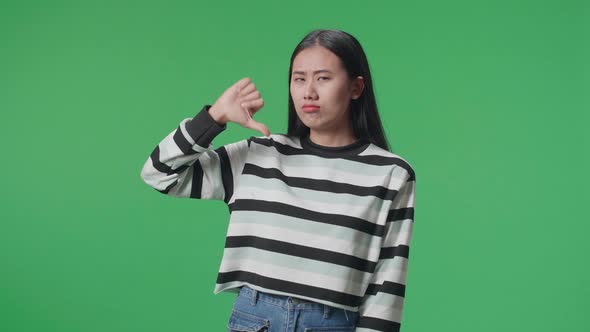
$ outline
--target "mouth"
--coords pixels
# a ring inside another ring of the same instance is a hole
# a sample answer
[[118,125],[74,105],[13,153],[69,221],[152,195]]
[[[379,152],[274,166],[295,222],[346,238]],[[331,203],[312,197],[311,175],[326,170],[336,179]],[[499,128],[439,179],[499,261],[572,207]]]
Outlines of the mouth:
[[305,106],[302,108],[303,112],[309,113],[318,111],[320,107],[316,106]]

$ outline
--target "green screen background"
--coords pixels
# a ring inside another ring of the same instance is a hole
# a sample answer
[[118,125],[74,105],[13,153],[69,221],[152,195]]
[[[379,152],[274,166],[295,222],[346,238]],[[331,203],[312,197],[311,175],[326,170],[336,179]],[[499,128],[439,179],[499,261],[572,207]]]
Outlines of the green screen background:
[[[276,133],[286,133],[289,59],[294,47],[306,33],[316,28],[342,29],[354,35],[365,48],[372,72],[378,105],[392,150],[412,163],[417,175],[416,210],[402,331],[407,332],[430,331],[586,331],[590,321],[588,185],[589,4],[583,1],[258,1],[254,2],[140,1],[2,1],[0,7],[0,88],[2,164],[0,223],[0,331],[113,331],[225,331],[235,294],[213,295],[229,214],[224,202],[173,198],[158,193],[140,180],[140,169],[157,143],[185,118],[194,116],[205,103],[212,103],[228,87],[242,77],[250,77],[260,91],[266,106],[254,117]],[[212,142],[216,147],[260,133],[232,123]]]

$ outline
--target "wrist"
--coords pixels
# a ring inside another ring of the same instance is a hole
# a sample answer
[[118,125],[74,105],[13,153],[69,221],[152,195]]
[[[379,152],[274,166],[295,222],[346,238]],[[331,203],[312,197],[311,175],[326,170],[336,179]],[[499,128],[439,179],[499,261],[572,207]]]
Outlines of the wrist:
[[215,104],[208,109],[208,113],[214,121],[218,123],[221,126],[225,125],[227,121],[218,110],[215,106]]

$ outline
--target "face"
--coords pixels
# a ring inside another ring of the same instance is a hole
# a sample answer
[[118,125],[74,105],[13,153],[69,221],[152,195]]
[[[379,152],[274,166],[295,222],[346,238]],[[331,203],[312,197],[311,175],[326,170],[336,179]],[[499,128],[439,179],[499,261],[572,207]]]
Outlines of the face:
[[[358,98],[363,86],[363,80],[360,76],[353,80],[349,79],[346,71],[340,59],[332,52],[320,45],[302,50],[295,58],[292,67],[293,71],[290,83],[290,93],[297,113],[302,122],[313,131],[327,133],[350,129],[349,116],[350,100]],[[315,109],[304,108],[305,105],[314,105],[320,107]]]

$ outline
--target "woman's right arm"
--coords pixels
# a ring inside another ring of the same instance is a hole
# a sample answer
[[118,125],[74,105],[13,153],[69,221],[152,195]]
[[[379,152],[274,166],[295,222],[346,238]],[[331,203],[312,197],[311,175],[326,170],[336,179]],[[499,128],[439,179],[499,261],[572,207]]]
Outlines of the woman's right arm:
[[220,132],[226,129],[226,123],[230,121],[238,123],[245,127],[259,130],[267,136],[271,134],[266,126],[253,120],[251,116],[262,107],[263,101],[248,77],[240,80],[226,90],[213,106],[207,104],[192,118],[183,119],[177,128],[165,137],[154,149],[144,164],[141,173],[143,181],[161,193],[176,197],[223,200],[228,204],[232,196],[236,176],[240,174],[245,161],[250,139],[243,140],[222,146],[213,151],[211,142]]
[[216,199],[228,202],[233,192],[234,174],[242,169],[248,147],[248,140],[243,140],[229,144],[213,150],[212,140],[221,132],[226,129],[226,124],[221,125],[214,120],[209,113],[210,105],[205,105],[195,117],[183,119],[177,128],[165,137],[154,149],[144,164],[141,173],[143,181],[161,193],[176,197],[202,199]]

